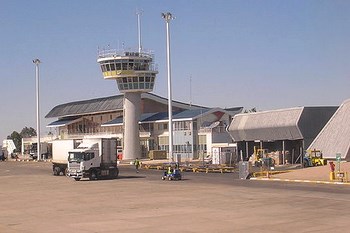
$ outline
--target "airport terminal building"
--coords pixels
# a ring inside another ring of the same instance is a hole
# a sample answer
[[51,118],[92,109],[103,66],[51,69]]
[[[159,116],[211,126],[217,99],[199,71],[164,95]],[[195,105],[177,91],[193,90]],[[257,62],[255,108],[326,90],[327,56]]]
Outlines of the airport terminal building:
[[[72,102],[59,105],[54,107],[46,116],[46,118],[58,118],[47,126],[55,129],[58,139],[80,139],[87,136],[113,137],[118,139],[120,149],[122,150],[123,146],[124,118],[124,95],[116,95],[115,96]],[[227,109],[215,108],[210,108],[173,101],[172,107],[173,111],[173,153],[177,156],[191,159],[209,155],[211,154],[215,144],[233,142],[225,128],[231,123],[233,116],[241,112],[243,108],[241,107]],[[139,121],[140,142],[141,152],[140,158],[147,158],[150,151],[169,151],[168,134],[168,111],[167,99],[150,93],[142,93],[141,98],[141,115]]]

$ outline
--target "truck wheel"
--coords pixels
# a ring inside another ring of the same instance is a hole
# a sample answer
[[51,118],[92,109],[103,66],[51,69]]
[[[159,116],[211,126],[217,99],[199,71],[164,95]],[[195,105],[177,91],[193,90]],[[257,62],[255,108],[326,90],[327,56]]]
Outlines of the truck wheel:
[[110,169],[109,172],[109,177],[112,179],[114,179],[118,177],[119,172],[118,168],[114,168],[116,169]]
[[117,168],[116,167],[115,176],[113,177],[118,178],[119,174],[119,169]]
[[54,167],[53,170],[53,175],[55,176],[59,176],[61,171],[62,170],[58,167]]
[[93,169],[90,173],[90,175],[89,179],[92,180],[96,180],[98,178],[97,175],[96,171],[94,170]]

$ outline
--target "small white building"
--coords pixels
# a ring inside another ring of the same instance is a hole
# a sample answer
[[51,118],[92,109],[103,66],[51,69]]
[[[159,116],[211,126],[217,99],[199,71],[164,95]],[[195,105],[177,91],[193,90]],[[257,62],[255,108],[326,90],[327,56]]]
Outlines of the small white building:
[[3,139],[2,150],[4,153],[4,155],[6,158],[13,153],[14,153],[14,150],[16,150],[16,147],[13,141],[14,140],[9,139],[5,139],[4,141]]

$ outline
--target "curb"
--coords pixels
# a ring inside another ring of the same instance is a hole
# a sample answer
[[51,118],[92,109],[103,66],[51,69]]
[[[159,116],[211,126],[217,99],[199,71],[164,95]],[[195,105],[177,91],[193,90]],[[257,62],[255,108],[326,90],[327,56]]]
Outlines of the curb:
[[340,182],[323,181],[307,180],[302,180],[298,179],[292,180],[294,179],[289,179],[271,178],[250,178],[250,180],[255,180],[272,181],[288,182],[301,183],[309,183],[322,184],[326,184],[343,185],[350,185],[350,183]]
[[40,160],[40,161],[29,159],[12,159],[14,160],[10,160],[8,161],[21,162],[52,162],[52,160],[51,159],[45,160]]

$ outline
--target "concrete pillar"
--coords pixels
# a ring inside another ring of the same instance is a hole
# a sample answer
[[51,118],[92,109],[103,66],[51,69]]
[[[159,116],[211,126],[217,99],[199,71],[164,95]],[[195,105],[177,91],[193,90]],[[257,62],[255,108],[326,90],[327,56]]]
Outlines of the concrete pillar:
[[124,96],[124,140],[123,155],[123,159],[133,159],[141,157],[140,142],[139,131],[139,125],[138,123],[140,118],[141,98],[141,92],[127,92]]
[[249,146],[247,141],[245,142],[246,150],[246,158],[249,159]]
[[282,144],[282,155],[283,163],[281,164],[285,165],[285,142],[283,139]]

